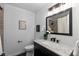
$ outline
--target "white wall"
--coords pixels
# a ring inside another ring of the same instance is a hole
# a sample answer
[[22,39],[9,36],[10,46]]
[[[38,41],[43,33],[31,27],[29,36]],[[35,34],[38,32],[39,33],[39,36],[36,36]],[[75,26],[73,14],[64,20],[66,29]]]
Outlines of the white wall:
[[35,39],[39,39],[40,37],[40,40],[43,36],[46,25],[45,26],[46,20],[46,16],[48,15],[47,10],[48,12],[47,8],[48,10],[48,6],[44,8],[37,12],[35,18],[35,25],[40,25],[41,32],[36,32],[35,30]]
[[[78,17],[79,13],[79,4],[75,4],[77,5],[73,6],[72,11],[72,19],[73,23],[72,21],[73,26],[72,24],[73,28],[72,31],[73,29],[72,33],[73,31],[73,36],[69,36],[61,35],[54,35],[56,34],[49,35],[51,39],[51,37],[57,37],[55,38],[60,40],[60,43],[62,43],[68,46],[73,47],[74,47],[76,41],[79,40],[79,15]],[[44,8],[38,12],[36,14],[36,18],[35,22],[36,20],[36,25],[39,24],[41,25],[41,32],[37,32],[35,33],[36,37],[36,39],[38,39],[43,38],[43,34],[44,30],[42,33],[42,28],[44,28],[46,24],[46,16],[48,16],[48,7]]]
[[[23,9],[17,8],[17,7],[6,4],[4,4],[4,53],[7,55],[16,55],[24,51],[24,47],[33,42],[34,38],[34,26],[35,14],[29,11]],[[25,30],[19,30],[19,20],[20,20],[23,19],[27,22],[27,29]],[[22,43],[18,44],[18,40],[22,40]]]

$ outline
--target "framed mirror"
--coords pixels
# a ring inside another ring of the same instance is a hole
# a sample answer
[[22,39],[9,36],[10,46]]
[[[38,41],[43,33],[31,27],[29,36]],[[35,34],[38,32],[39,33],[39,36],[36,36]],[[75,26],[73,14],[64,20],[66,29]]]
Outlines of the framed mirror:
[[51,16],[46,17],[46,31],[51,33],[52,34],[66,35],[72,36],[72,8],[70,8],[66,10],[58,13]]

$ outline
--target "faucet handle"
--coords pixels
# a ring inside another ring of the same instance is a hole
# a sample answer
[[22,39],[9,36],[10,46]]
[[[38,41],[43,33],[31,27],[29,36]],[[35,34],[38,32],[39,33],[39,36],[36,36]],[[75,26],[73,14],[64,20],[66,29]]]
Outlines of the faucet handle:
[[56,40],[56,38],[51,38],[51,41],[55,42]]
[[57,43],[61,42],[59,41],[61,40],[56,40]]

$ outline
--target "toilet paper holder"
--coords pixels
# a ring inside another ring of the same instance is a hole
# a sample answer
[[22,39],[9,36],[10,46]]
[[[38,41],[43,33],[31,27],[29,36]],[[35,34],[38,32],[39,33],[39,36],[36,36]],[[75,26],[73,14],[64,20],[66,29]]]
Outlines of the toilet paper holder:
[[22,41],[23,40],[18,40],[18,43],[21,43]]

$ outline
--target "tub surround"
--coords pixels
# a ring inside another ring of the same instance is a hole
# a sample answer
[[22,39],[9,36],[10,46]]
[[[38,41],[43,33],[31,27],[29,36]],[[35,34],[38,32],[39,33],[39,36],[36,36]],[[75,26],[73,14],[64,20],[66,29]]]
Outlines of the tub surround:
[[[22,53],[25,52],[24,49],[24,47],[32,43],[34,39],[34,24],[35,20],[34,22],[35,18],[35,14],[33,12],[23,9],[20,8],[12,5],[6,4],[4,4],[4,11],[5,9],[4,14],[4,52],[6,56],[9,55],[17,55]],[[27,22],[27,25],[26,28],[27,26],[26,30],[19,30],[19,20],[22,20]],[[21,41],[19,44],[18,41]]]
[[52,52],[53,52],[59,55],[63,56],[67,56],[71,55],[71,54],[73,50],[73,48],[71,47],[69,47],[65,45],[59,43],[55,43],[47,40],[41,39],[37,40],[34,40],[34,42],[44,47]]

